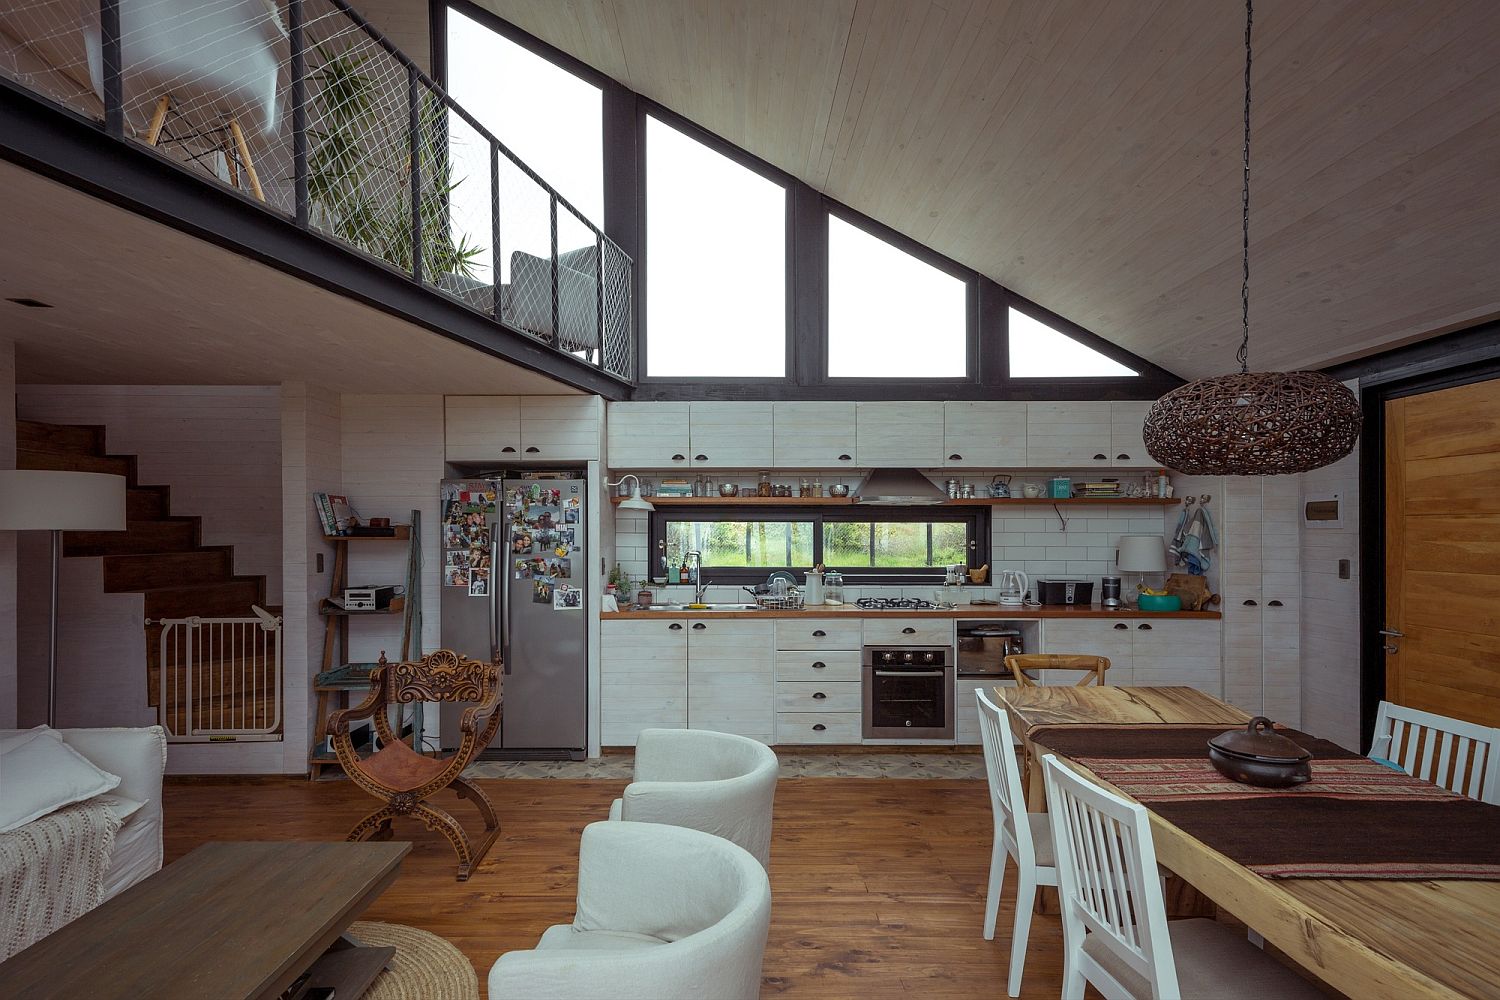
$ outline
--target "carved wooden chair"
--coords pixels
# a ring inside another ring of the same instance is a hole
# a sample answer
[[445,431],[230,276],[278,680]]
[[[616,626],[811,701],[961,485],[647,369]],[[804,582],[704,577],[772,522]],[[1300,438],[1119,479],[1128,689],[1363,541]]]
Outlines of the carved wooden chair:
[[1004,657],[1005,665],[1010,671],[1018,686],[1038,686],[1035,671],[1046,670],[1080,671],[1084,673],[1075,686],[1103,686],[1105,682],[1105,672],[1109,669],[1110,661],[1107,657],[1093,655],[1071,654],[1017,654]]
[[[459,857],[457,880],[465,882],[490,849],[500,830],[494,809],[482,790],[461,777],[464,770],[492,739],[500,722],[502,697],[500,663],[481,663],[448,650],[439,650],[414,662],[382,663],[371,672],[371,692],[361,704],[332,713],[326,727],[342,768],[357,785],[384,803],[352,829],[346,840],[389,839],[393,818],[413,816],[448,839]],[[389,707],[416,702],[477,702],[462,713],[460,746],[450,757],[438,758],[419,753],[391,728]],[[484,834],[474,845],[458,821],[444,810],[426,801],[436,792],[449,787],[476,804],[484,820]],[[362,759],[356,752],[349,734],[350,722],[371,719],[382,745],[375,753]]]

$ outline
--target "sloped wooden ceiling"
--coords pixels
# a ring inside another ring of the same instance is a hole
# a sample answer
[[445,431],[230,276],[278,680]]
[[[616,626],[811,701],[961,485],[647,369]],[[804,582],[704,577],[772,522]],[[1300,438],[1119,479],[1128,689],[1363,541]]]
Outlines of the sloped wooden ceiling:
[[[1230,369],[1238,336],[1243,6],[1236,0],[483,0],[498,15],[831,195],[1164,367],[1190,377]],[[1256,13],[1252,364],[1257,367],[1316,367],[1500,315],[1500,2],[1488,0],[1258,0]]]

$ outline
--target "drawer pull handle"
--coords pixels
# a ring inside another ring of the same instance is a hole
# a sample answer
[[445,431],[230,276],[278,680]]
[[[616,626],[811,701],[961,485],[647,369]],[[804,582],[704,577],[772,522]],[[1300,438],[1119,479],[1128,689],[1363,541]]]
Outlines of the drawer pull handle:
[[1095,460],[1107,460],[1107,455],[1100,453],[1093,456]]
[[820,691],[821,692],[815,692],[812,696],[814,700],[822,700],[826,699],[827,695],[825,693]]
[[906,627],[901,630],[903,634],[911,635],[916,633],[916,629],[912,627]]
[[962,460],[962,455],[955,453],[948,456],[948,460],[955,461]]
[[692,628],[695,630],[704,630],[707,626],[703,622],[693,623]]
[[694,461],[707,461],[707,456],[703,454],[699,454],[694,457]]
[[1128,625],[1124,623],[1117,623],[1112,627],[1116,630],[1128,630]]
[[1253,607],[1257,606],[1257,602],[1251,598],[1247,600],[1243,601],[1243,606]]
[[826,726],[820,723],[815,725],[811,728],[816,732],[821,732],[826,730]]
[[826,637],[826,632],[823,630],[814,630],[812,634],[814,638],[815,637]]
[[848,454],[841,454],[838,456],[838,460],[843,461],[851,461],[852,457]]
[[1272,600],[1268,602],[1268,606],[1273,607],[1283,607],[1284,605],[1282,601],[1278,600]]
[[516,451],[515,447],[511,446],[505,446],[501,451],[505,454],[512,454]]
[[525,448],[525,453],[532,454],[539,453],[540,449],[534,446],[529,446]]
[[682,454],[678,453],[671,456],[671,461],[684,461],[686,457]]
[[1122,453],[1116,456],[1116,460],[1129,460],[1130,456]]
[[1153,626],[1147,623],[1137,625],[1137,630],[1152,630]]
[[822,669],[826,668],[826,663],[822,661],[815,661],[810,665],[814,669]]
[[679,623],[673,623],[668,626],[670,630],[680,630],[684,627]]

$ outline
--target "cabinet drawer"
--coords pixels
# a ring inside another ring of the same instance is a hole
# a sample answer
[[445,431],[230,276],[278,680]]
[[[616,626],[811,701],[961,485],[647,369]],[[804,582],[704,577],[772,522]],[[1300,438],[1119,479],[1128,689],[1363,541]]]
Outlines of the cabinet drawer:
[[867,645],[913,645],[946,646],[953,645],[954,622],[945,619],[936,621],[910,618],[895,619],[866,619],[863,628],[863,642]]
[[775,674],[777,682],[809,682],[824,683],[848,681],[860,682],[860,653],[853,650],[778,650],[775,657]]
[[816,619],[783,619],[775,622],[775,640],[777,650],[801,650],[826,649],[859,651],[861,644],[861,630],[859,619],[834,620]]
[[616,662],[649,652],[675,656],[685,664],[688,631],[687,622],[679,620],[665,621],[626,621],[603,622],[601,628],[606,669],[611,662]]
[[777,715],[777,743],[782,744],[859,744],[861,740],[861,716],[856,713],[782,713]]
[[777,712],[816,713],[856,713],[861,711],[861,684],[857,682],[838,682],[826,684],[809,684],[794,682],[777,682],[775,699]]

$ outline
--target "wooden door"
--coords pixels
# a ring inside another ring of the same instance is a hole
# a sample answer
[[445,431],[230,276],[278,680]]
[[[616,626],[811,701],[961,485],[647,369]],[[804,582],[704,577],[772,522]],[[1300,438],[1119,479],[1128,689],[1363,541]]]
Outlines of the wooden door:
[[1398,634],[1387,638],[1386,699],[1404,705],[1490,726],[1500,724],[1500,379],[1389,401],[1386,405],[1386,628]]

